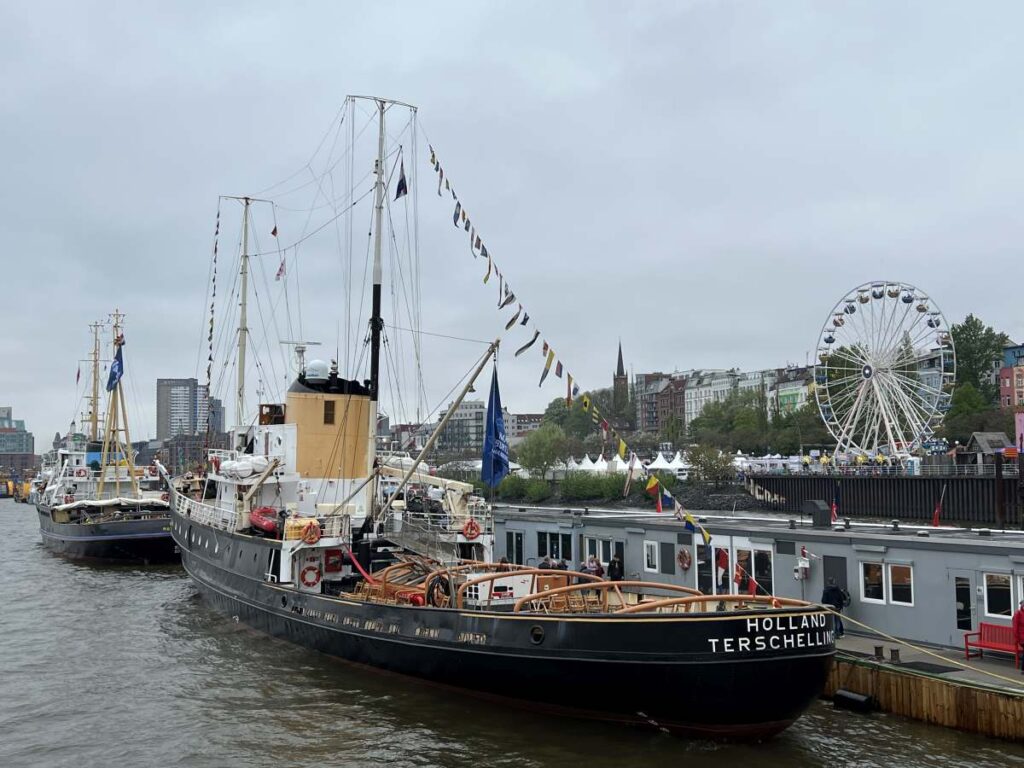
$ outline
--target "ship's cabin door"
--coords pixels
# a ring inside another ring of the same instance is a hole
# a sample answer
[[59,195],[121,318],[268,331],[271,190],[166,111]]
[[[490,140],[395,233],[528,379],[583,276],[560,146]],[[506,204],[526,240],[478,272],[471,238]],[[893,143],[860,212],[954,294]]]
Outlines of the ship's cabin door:
[[943,611],[944,620],[949,628],[949,645],[956,647],[962,645],[964,634],[973,631],[976,625],[976,573],[968,570],[948,569],[947,574],[949,607]]

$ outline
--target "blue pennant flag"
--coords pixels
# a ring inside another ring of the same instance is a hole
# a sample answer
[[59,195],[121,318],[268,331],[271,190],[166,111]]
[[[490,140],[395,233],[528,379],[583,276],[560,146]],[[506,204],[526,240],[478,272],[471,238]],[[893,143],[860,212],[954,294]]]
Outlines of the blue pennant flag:
[[509,472],[509,453],[496,372],[496,368],[492,376],[492,381],[486,420],[486,429],[483,447],[481,474],[481,481],[491,487],[496,487]]
[[113,362],[110,367],[108,381],[106,387],[107,392],[113,391],[123,375],[123,367],[122,346],[118,345]]

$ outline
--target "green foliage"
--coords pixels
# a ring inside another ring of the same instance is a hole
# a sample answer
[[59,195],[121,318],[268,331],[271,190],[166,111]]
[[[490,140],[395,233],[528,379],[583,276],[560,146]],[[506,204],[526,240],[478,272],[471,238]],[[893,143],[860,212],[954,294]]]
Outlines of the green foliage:
[[538,503],[549,499],[552,495],[551,485],[543,479],[531,479],[526,481],[525,486],[525,500],[532,503]]
[[1003,333],[999,333],[972,314],[969,314],[962,323],[954,324],[950,329],[955,346],[957,366],[956,381],[958,385],[971,384],[982,396],[987,403],[995,402],[998,392],[990,380],[993,367],[993,362],[1001,357],[1003,348],[1011,343],[1009,337]]
[[518,462],[528,470],[533,478],[543,481],[549,469],[566,455],[567,440],[565,433],[561,427],[555,424],[543,424],[540,428],[530,433],[519,445],[517,451]]
[[693,441],[725,449],[737,449],[758,453],[765,453],[768,443],[767,415],[765,399],[762,393],[750,390],[744,391],[733,390],[725,400],[708,403],[702,411],[690,424],[690,437]]
[[527,481],[519,475],[513,474],[508,474],[497,487],[495,492],[498,498],[504,500],[520,500],[525,497]]
[[[626,478],[625,474],[603,474],[584,472],[572,472],[566,474],[560,485],[560,496],[565,501],[613,501],[622,499]],[[642,485],[638,480],[637,484]]]
[[689,474],[690,479],[698,484],[719,486],[733,478],[734,474],[730,455],[721,453],[716,447],[705,445],[698,445],[687,452],[688,461],[691,466]]
[[550,424],[560,427],[568,438],[583,440],[596,429],[590,414],[584,412],[578,399],[574,401],[572,408],[567,407],[565,397],[560,397],[551,401],[545,410],[542,422],[543,426]]
[[1014,426],[1012,409],[1003,409],[992,407],[982,394],[970,383],[964,383],[954,390],[951,400],[950,409],[947,413],[942,426],[942,433],[952,445],[955,441],[965,445],[973,432],[984,431],[1003,432],[1012,438],[1014,434]]

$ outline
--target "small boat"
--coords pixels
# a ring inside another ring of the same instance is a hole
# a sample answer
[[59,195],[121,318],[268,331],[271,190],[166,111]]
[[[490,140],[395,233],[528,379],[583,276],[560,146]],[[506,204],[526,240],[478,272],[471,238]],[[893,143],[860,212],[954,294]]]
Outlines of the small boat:
[[47,461],[32,491],[38,514],[42,541],[47,548],[67,557],[102,561],[155,563],[176,561],[178,557],[170,534],[169,495],[164,489],[155,466],[139,468],[134,465],[122,389],[124,336],[121,332],[122,314],[115,312],[113,325],[115,353],[107,388],[110,395],[102,441],[99,432],[99,334],[102,324],[94,324],[93,373],[89,436],[72,432]]

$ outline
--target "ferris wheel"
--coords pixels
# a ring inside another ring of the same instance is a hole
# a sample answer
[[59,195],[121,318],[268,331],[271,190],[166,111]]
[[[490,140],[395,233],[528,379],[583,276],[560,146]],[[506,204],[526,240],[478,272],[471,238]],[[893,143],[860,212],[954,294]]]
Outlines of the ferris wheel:
[[933,436],[949,406],[955,375],[955,353],[953,340],[941,311],[927,294],[906,282],[880,281],[862,284],[842,297],[830,312],[818,337],[814,392],[821,416],[837,443],[836,451],[864,455],[898,455],[912,452]]

